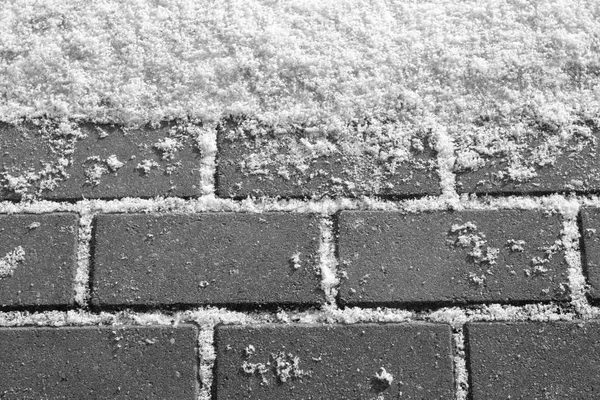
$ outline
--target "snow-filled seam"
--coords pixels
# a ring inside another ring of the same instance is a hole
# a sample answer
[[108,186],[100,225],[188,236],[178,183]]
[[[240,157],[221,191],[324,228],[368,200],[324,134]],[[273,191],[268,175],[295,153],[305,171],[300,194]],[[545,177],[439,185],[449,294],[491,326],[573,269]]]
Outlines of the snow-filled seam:
[[[580,321],[585,317],[575,312],[570,304],[556,303],[543,304],[535,303],[518,306],[494,303],[492,304],[457,307],[445,307],[438,309],[418,312],[397,308],[369,308],[347,307],[343,309],[324,308],[301,311],[291,311],[287,310],[243,312],[213,307],[201,307],[191,310],[172,312],[163,311],[139,312],[128,310],[113,312],[101,312],[97,313],[81,309],[76,310],[32,312],[28,311],[0,311],[0,326],[6,327],[17,326],[78,326],[101,325],[172,325],[185,322],[195,323],[201,325],[215,325],[219,323],[231,325],[282,324],[296,323],[313,325],[318,324],[328,324],[387,323],[401,323],[426,322],[447,324],[456,329],[469,322],[486,321],[540,321],[544,322],[561,321]],[[593,305],[589,307],[592,316],[600,316],[600,308]]]
[[37,214],[68,211],[75,212],[86,210],[95,213],[168,213],[191,214],[205,212],[281,212],[331,214],[342,210],[397,211],[405,213],[417,213],[425,211],[458,210],[542,210],[559,211],[573,202],[600,207],[600,197],[575,195],[550,194],[541,197],[527,196],[493,197],[461,195],[459,200],[450,202],[442,196],[392,201],[374,197],[350,198],[325,198],[318,200],[304,200],[296,199],[284,200],[277,198],[249,198],[242,200],[222,199],[209,194],[195,199],[160,197],[151,199],[133,198],[126,198],[115,200],[93,200],[87,199],[71,203],[42,200],[38,201],[17,203],[6,201],[0,203],[0,214],[11,214],[20,213]]
[[583,319],[595,318],[599,316],[597,309],[590,304],[587,297],[588,291],[588,286],[583,272],[582,259],[580,249],[580,231],[578,222],[578,218],[580,209],[580,203],[576,202],[570,211],[564,215],[562,236],[562,240],[564,247],[565,260],[568,266],[568,283],[571,303],[577,315]]
[[319,222],[320,232],[320,240],[318,253],[319,255],[319,271],[321,279],[321,288],[325,294],[325,306],[329,308],[337,308],[336,298],[338,293],[339,279],[337,275],[337,261],[335,253],[335,241],[332,216],[322,216]]
[[215,179],[216,167],[217,145],[217,138],[216,127],[213,125],[207,125],[206,127],[196,128],[198,131],[196,138],[196,143],[201,154],[200,169],[200,182],[201,194],[210,196],[215,194]]
[[447,128],[438,125],[433,131],[435,139],[435,147],[437,154],[437,160],[438,174],[440,179],[441,197],[450,204],[454,204],[458,201],[459,197],[456,190],[456,176],[454,172],[455,155],[454,140],[448,132]]
[[454,366],[455,400],[468,400],[469,386],[468,373],[465,349],[466,344],[465,341],[464,328],[461,326],[453,329],[452,339],[453,337],[453,362]]
[[87,307],[90,294],[90,268],[92,232],[93,213],[88,209],[81,207],[80,211],[78,232],[77,245],[77,266],[74,281],[74,301],[78,306]]
[[216,358],[216,354],[214,346],[214,325],[210,324],[200,325],[198,340],[199,351],[198,356],[199,367],[198,372],[199,385],[198,400],[210,400],[212,391],[213,381],[213,370]]

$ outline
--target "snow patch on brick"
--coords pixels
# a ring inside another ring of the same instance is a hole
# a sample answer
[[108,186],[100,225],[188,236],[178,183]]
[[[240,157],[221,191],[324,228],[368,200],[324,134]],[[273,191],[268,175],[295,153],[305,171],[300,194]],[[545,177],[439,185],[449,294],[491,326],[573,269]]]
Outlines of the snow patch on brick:
[[[73,153],[76,142],[86,137],[77,123],[64,117],[58,118],[44,118],[20,119],[16,123],[26,123],[35,131],[35,135],[39,135],[51,151],[53,157],[48,161],[40,161],[40,165],[26,170],[3,171],[0,175],[0,187],[26,201],[34,201],[41,193],[55,189],[60,182],[68,178],[67,167],[73,164]],[[95,171],[94,176],[103,173]],[[21,128],[17,124],[17,129]]]
[[0,259],[0,280],[12,276],[18,265],[22,263],[25,259],[25,252],[21,246],[18,246],[12,251],[8,253]]

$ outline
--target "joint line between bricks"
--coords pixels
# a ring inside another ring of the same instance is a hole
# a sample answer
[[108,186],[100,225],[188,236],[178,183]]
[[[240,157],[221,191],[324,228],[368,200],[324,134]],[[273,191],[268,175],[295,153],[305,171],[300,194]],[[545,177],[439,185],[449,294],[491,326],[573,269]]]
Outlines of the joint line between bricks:
[[74,283],[74,303],[81,307],[87,308],[89,304],[90,286],[91,253],[92,231],[92,227],[94,215],[89,209],[82,207],[80,211],[79,218],[77,245],[77,265]]
[[452,209],[461,210],[526,209],[555,209],[565,203],[575,201],[582,205],[600,207],[600,196],[567,196],[559,194],[551,194],[544,196],[529,196],[488,197],[482,196],[469,198],[465,195],[455,201],[450,201],[444,196],[427,197],[418,199],[405,199],[396,201],[365,197],[361,198],[341,198],[318,200],[311,200],[268,198],[236,200],[220,198],[211,193],[194,199],[168,198],[155,198],[151,199],[131,198],[108,200],[81,200],[75,203],[69,203],[43,200],[31,203],[0,202],[0,214],[26,213],[35,214],[45,214],[55,212],[80,212],[85,210],[97,213],[123,213],[152,212],[160,214],[169,213],[186,213],[190,214],[213,211],[238,212],[259,212],[274,211],[321,214],[333,214],[339,210],[405,211],[411,213]]
[[571,304],[579,318],[586,319],[593,318],[599,316],[598,309],[590,304],[587,297],[588,292],[587,281],[583,270],[582,259],[582,250],[580,247],[580,228],[578,220],[582,205],[582,201],[573,201],[573,206],[564,214],[562,240],[565,248],[564,255],[568,268],[568,285],[570,292],[571,300]]
[[206,196],[215,196],[216,182],[215,176],[216,172],[217,144],[217,138],[216,125],[210,125],[199,129],[197,140],[198,146],[201,153],[200,170],[200,192]]
[[467,367],[466,352],[466,342],[464,332],[464,325],[453,327],[452,339],[454,375],[455,395],[455,400],[467,400],[469,397],[469,372]]
[[454,204],[459,200],[459,196],[456,190],[456,175],[454,171],[455,153],[454,141],[452,137],[448,132],[446,127],[439,125],[434,126],[436,158],[440,182],[441,198],[445,199],[450,204]]
[[[525,321],[532,320],[549,321],[578,319],[569,307],[552,304],[541,306],[536,303],[520,306],[514,306],[498,303],[491,304],[441,308],[437,310],[418,312],[397,308],[348,308],[344,310],[336,309],[316,309],[300,312],[287,311],[284,316],[281,311],[262,311],[244,312],[208,307],[186,311],[170,312],[163,310],[147,312],[126,311],[106,312],[93,312],[83,309],[64,311],[0,311],[0,326],[6,327],[17,326],[89,326],[101,324],[122,325],[165,325],[174,326],[180,323],[193,323],[201,325],[215,325],[219,323],[256,325],[265,323],[286,325],[292,320],[300,324],[321,324],[325,325],[335,323],[351,324],[377,321],[395,323],[415,323],[428,322],[445,324],[455,328],[469,322],[478,321]],[[591,306],[596,315],[600,315],[600,308]],[[540,311],[547,314],[539,315]]]
[[216,357],[216,351],[214,345],[214,324],[203,324],[199,326],[198,337],[198,374],[197,378],[198,386],[198,400],[210,400],[212,396],[212,391],[214,376],[213,368],[214,368]]
[[337,297],[339,285],[338,271],[337,270],[338,261],[336,257],[336,250],[334,226],[334,216],[328,215],[326,216],[321,216],[319,222],[320,233],[319,254],[319,263],[321,280],[320,285],[322,290],[325,294],[325,308],[334,310],[338,308],[337,303]]

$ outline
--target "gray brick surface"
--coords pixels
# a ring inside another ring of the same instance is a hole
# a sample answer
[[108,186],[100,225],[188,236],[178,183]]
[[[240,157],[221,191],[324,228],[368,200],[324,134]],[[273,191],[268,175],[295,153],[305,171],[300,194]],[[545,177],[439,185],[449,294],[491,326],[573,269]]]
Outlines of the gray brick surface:
[[0,305],[11,307],[42,306],[65,306],[72,303],[74,280],[77,260],[76,255],[77,247],[78,215],[69,213],[54,213],[56,214],[26,215],[20,214],[0,216]]
[[93,276],[93,302],[100,305],[234,304],[317,304],[323,299],[317,265],[320,233],[317,216],[306,214],[269,213],[260,214],[230,213],[207,213],[191,215],[101,215],[96,219]]
[[[350,150],[338,142],[335,137],[324,137],[307,134],[275,133],[257,137],[250,133],[234,133],[237,127],[236,123],[229,123],[218,133],[217,194],[224,197],[270,196],[293,197],[302,197],[380,195],[408,196],[441,194],[435,153],[429,144],[429,140],[421,140],[423,148],[418,150],[413,148],[409,151],[411,160],[400,162],[395,167],[393,158],[383,159],[382,153],[386,148],[390,155],[397,151],[402,153],[406,146],[393,140],[381,144],[381,150],[379,154],[364,152],[364,148],[372,144],[360,134],[355,135],[357,143],[347,144]],[[335,149],[327,155],[313,155],[311,151],[304,147],[303,142],[316,147],[326,139],[328,143],[333,144]],[[263,161],[268,160],[267,164],[259,166],[260,171],[253,171],[247,166],[258,160]],[[275,142],[279,143],[277,150],[264,155],[269,144]],[[303,159],[300,169],[295,166],[299,159]]]
[[197,400],[197,357],[196,353],[197,333],[195,327],[183,325],[177,327],[74,327],[52,328],[48,327],[0,328],[0,343],[2,347],[0,354],[0,398],[9,400],[46,399],[182,399]]
[[[28,189],[29,193],[38,192],[40,197],[50,199],[62,199],[144,197],[167,196],[194,197],[200,194],[200,155],[192,135],[184,135],[177,139],[181,145],[170,159],[156,145],[170,137],[169,128],[173,125],[165,124],[158,128],[146,128],[127,130],[107,125],[80,124],[81,129],[88,137],[74,141],[73,153],[64,157],[72,159],[72,164],[65,168],[68,177],[59,181],[55,188],[42,189],[41,180],[32,180]],[[40,128],[31,124],[16,127],[8,124],[0,124],[0,149],[4,150],[0,156],[0,171],[15,177],[21,177],[31,172],[39,174],[43,171],[46,165],[56,166],[61,155],[53,151],[50,140],[39,132]],[[0,190],[0,197],[7,199],[19,199],[20,195],[8,189],[6,183]],[[112,156],[123,165],[108,163]],[[149,165],[146,172],[140,165]]]
[[584,400],[597,398],[600,390],[600,349],[597,344],[600,339],[599,322],[523,322],[505,323],[497,322],[468,324],[466,331],[471,388],[473,400],[538,399],[571,399]]
[[346,272],[348,278],[341,281],[340,296],[343,303],[351,305],[370,305],[382,303],[431,303],[514,302],[560,300],[566,297],[567,268],[561,246],[555,246],[555,241],[561,239],[562,223],[558,215],[546,215],[540,211],[495,211],[433,212],[417,214],[402,214],[398,212],[379,212],[345,211],[340,213],[338,247],[341,270]]
[[[528,179],[515,180],[510,178],[508,174],[510,160],[506,157],[490,157],[484,156],[485,164],[476,170],[457,171],[456,179],[457,191],[461,193],[513,193],[517,194],[532,193],[538,194],[570,191],[587,192],[600,190],[600,154],[597,150],[597,142],[600,137],[600,131],[596,127],[592,137],[584,139],[576,135],[558,150],[552,150],[552,144],[548,152],[553,155],[553,162],[542,165],[536,164],[532,165],[535,176]],[[528,143],[520,144],[519,148],[524,148],[522,158],[526,163],[535,158],[534,152],[539,152],[550,140],[542,135],[542,139],[532,140]],[[556,138],[557,143],[563,140]]]
[[[361,324],[352,326],[344,325],[311,326],[303,325],[217,326],[215,337],[217,356],[215,372],[216,399],[275,399],[374,399],[378,398],[427,399],[453,399],[453,381],[450,327],[445,325],[417,324]],[[391,380],[381,379],[376,376],[383,367],[391,376]]]

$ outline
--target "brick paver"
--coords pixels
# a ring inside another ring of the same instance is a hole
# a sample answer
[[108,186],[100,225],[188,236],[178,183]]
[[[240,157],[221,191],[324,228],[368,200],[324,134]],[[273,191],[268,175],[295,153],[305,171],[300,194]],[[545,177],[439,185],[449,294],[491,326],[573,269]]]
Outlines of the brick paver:
[[197,360],[196,351],[197,333],[193,326],[181,325],[177,327],[86,327],[52,328],[48,327],[0,328],[0,341],[3,345],[0,354],[0,398],[5,399],[100,399],[197,399]]
[[453,385],[450,327],[445,325],[419,324],[360,324],[351,326],[266,325],[260,326],[220,326],[216,328],[215,340],[217,359],[215,372],[217,400],[236,399],[350,399],[400,398],[405,399],[452,399]]
[[600,351],[597,344],[600,339],[599,322],[568,322],[550,323],[546,322],[482,323],[472,323],[467,325],[468,364],[473,400],[536,399],[596,399],[600,390]]
[[[30,172],[40,174],[44,169],[57,167],[60,158],[72,159],[72,164],[63,168],[68,177],[52,172],[48,177],[60,177],[55,188],[41,183],[43,179],[30,178],[29,192],[39,192],[41,187],[47,187],[38,194],[43,198],[54,199],[110,198],[167,196],[194,197],[200,194],[200,155],[192,135],[182,134],[168,134],[172,124],[164,124],[160,127],[125,130],[119,127],[104,125],[80,124],[81,131],[87,135],[84,139],[73,140],[72,154],[58,154],[50,139],[39,132],[39,128],[31,124],[17,127],[1,123],[0,132],[0,172],[19,178]],[[21,196],[8,189],[6,181],[0,193],[1,198],[15,199]],[[169,152],[170,145],[175,151]]]
[[93,302],[102,305],[218,304],[242,305],[247,304],[317,304],[323,299],[317,265],[320,233],[317,216],[306,214],[269,213],[260,214],[229,213],[209,213],[192,215],[101,215],[96,219],[93,276]]
[[[397,139],[380,142],[381,148],[378,154],[364,150],[371,144],[368,138],[360,134],[352,136],[358,142],[349,144],[338,143],[336,138],[304,133],[293,134],[285,133],[274,133],[257,136],[248,132],[236,132],[236,123],[228,123],[218,134],[217,194],[224,197],[269,196],[294,197],[319,197],[325,195],[335,196],[384,195],[406,196],[417,195],[435,195],[440,193],[436,156],[427,139],[414,141],[415,145],[411,146],[411,138],[406,139],[407,143],[398,143]],[[402,154],[408,150],[407,161],[397,161],[392,155],[397,152]],[[277,142],[277,148],[269,147]],[[382,153],[389,154],[389,158],[385,158]],[[319,150],[329,145],[328,150]]]
[[[522,194],[533,193],[537,194],[569,191],[580,192],[598,191],[600,187],[600,171],[598,167],[600,160],[600,154],[597,150],[597,141],[600,136],[600,131],[597,127],[592,130],[593,136],[585,139],[576,135],[559,149],[554,151],[549,145],[548,154],[557,153],[550,157],[552,161],[543,165],[535,164],[531,166],[534,176],[515,179],[510,178],[510,159],[506,157],[489,157],[484,155],[485,164],[475,170],[457,171],[456,183],[458,193],[509,193]],[[522,158],[525,163],[537,156],[533,153],[543,153],[543,147],[552,141],[546,139],[538,139],[520,145],[524,148]],[[556,133],[556,141],[561,141]]]
[[42,306],[65,306],[72,303],[73,291],[73,282],[75,278],[78,223],[78,215],[69,213],[57,213],[37,215],[0,215],[0,305],[11,307]]
[[543,301],[564,299],[566,294],[567,266],[560,246],[555,243],[561,236],[562,224],[559,216],[537,211],[499,211],[431,212],[416,214],[403,214],[395,212],[342,211],[339,216],[339,231],[338,248],[341,270],[346,272],[348,278],[341,281],[340,296],[343,303],[353,305],[371,305],[381,303],[443,303]]

